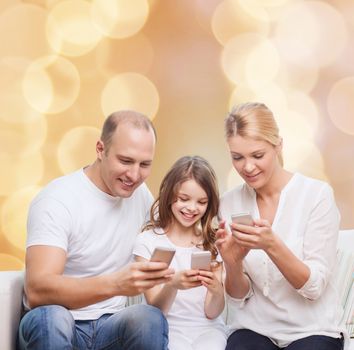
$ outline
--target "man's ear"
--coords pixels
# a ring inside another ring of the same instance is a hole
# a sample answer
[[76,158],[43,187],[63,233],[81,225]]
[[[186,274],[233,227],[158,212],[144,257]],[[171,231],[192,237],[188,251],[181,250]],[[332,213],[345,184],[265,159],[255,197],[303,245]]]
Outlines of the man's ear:
[[97,158],[101,160],[102,160],[103,153],[105,152],[104,144],[102,140],[98,140],[96,144],[96,148]]

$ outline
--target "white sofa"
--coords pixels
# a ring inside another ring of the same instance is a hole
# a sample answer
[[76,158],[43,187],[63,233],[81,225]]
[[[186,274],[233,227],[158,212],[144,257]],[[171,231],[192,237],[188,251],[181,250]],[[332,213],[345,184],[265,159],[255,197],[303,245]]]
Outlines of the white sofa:
[[[0,350],[11,350],[15,349],[15,344],[16,334],[21,314],[22,304],[23,282],[23,271],[0,271]],[[338,275],[338,283],[343,293],[342,300],[346,300],[345,311],[344,317],[353,321],[354,315],[354,288],[353,284],[354,274],[354,230],[344,230],[340,232],[338,244],[338,262],[336,274]],[[354,338],[352,338],[350,344],[350,350],[354,350]],[[138,299],[134,298],[129,302],[131,303]]]

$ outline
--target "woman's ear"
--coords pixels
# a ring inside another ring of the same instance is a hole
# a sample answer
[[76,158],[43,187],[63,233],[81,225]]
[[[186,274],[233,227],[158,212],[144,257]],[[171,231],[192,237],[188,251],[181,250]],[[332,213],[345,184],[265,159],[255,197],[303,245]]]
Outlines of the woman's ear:
[[283,139],[281,136],[279,139],[279,142],[277,146],[276,147],[277,152],[278,154],[282,152],[283,146]]

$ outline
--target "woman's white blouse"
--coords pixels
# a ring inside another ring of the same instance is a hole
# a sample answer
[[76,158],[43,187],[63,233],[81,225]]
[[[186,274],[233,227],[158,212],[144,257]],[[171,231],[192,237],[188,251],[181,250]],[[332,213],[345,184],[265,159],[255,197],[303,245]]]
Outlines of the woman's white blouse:
[[[336,206],[332,189],[327,183],[295,173],[282,191],[272,227],[273,232],[280,237],[296,256],[304,262],[310,269],[310,277],[303,287],[299,289],[294,289],[263,250],[250,250],[244,261],[244,270],[251,280],[251,288],[248,294],[242,300],[228,297],[232,330],[247,328],[268,337],[277,345],[281,347],[286,346],[294,340],[316,334],[334,337],[340,337],[341,332],[345,334],[345,327],[339,326],[340,312],[337,307],[338,299],[334,284],[333,268],[336,260],[336,246],[339,228],[340,215]],[[220,217],[228,223],[232,220],[230,215],[242,212],[250,212],[254,218],[260,218],[255,191],[245,183],[228,192],[221,197]]]

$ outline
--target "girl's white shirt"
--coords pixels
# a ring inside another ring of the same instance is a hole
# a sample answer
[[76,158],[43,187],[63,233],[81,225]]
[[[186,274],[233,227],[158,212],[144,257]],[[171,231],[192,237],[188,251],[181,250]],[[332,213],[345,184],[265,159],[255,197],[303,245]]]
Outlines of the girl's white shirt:
[[[211,320],[206,318],[204,311],[204,303],[207,291],[207,287],[202,286],[185,290],[178,290],[176,297],[166,317],[168,321],[170,329],[178,328],[193,327],[201,329],[207,327],[216,328],[225,331],[225,327],[224,322],[221,316]],[[172,243],[162,229],[155,229],[155,233],[152,229],[138,235],[133,251],[133,255],[142,257],[149,260],[153,252],[155,247],[173,247],[176,251],[173,259],[170,265],[176,272],[189,269],[191,268],[191,257],[192,253],[202,250],[194,246],[192,247],[181,247]]]
[[[339,228],[340,215],[335,203],[332,189],[327,183],[295,173],[282,191],[272,227],[273,232],[281,238],[292,252],[310,268],[310,277],[303,287],[297,290],[293,288],[263,250],[250,250],[244,261],[244,270],[251,280],[251,289],[244,299],[237,299],[227,296],[227,300],[229,304],[229,323],[233,330],[243,328],[250,329],[268,337],[278,346],[283,347],[298,339],[313,335],[323,335],[333,337],[340,337],[342,332],[347,338],[345,327],[339,324],[341,313],[338,303],[338,296],[334,283],[333,268],[336,261],[336,246]],[[228,223],[232,220],[230,215],[242,212],[250,212],[254,218],[260,218],[255,190],[247,185],[243,184],[224,194],[221,199],[220,212],[220,218]]]

